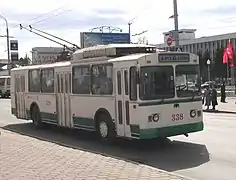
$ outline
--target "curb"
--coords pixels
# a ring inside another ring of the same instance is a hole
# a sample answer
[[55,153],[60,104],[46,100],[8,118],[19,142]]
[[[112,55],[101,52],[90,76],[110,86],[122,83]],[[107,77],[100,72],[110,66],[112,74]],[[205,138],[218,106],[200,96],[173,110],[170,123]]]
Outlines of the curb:
[[84,148],[78,147],[71,145],[70,145],[53,140],[48,141],[48,139],[40,137],[35,136],[33,135],[29,135],[26,133],[19,132],[16,130],[9,130],[5,129],[2,127],[0,127],[0,137],[1,135],[1,131],[6,131],[6,132],[18,134],[22,136],[26,136],[32,138],[34,138],[38,140],[45,141],[69,148],[76,149],[74,150],[79,150],[92,153],[94,154],[101,155],[106,157],[110,157],[115,159],[125,161],[125,162],[134,164],[144,166],[142,167],[147,167],[151,169],[157,170],[162,173],[168,174],[174,176],[176,176],[184,179],[181,180],[198,180],[193,178],[192,178],[178,174],[179,173],[170,172],[157,168],[143,164],[139,163],[138,162],[123,158],[108,154],[102,152],[98,152],[91,150],[86,149]]

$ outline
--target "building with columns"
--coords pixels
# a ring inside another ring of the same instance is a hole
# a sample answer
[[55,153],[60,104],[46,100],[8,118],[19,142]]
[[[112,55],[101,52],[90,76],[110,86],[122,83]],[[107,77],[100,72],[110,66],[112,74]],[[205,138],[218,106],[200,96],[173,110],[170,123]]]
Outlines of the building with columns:
[[[212,57],[213,59],[215,53],[218,48],[222,47],[226,47],[230,38],[231,41],[235,50],[236,46],[236,33],[231,33],[218,35],[210,36],[206,36],[198,38],[195,38],[195,29],[182,29],[180,30],[179,31],[179,41],[180,49],[185,52],[197,53],[199,52],[203,53],[207,51],[209,51],[211,59]],[[173,30],[168,32],[164,32],[164,43],[155,45],[157,48],[165,50],[170,50],[175,46],[175,42],[174,39],[170,47],[167,43],[167,41],[168,37],[172,36],[172,35]]]
[[[189,52],[197,54],[201,53],[203,56],[205,52],[209,52],[210,58],[212,60],[213,60],[215,52],[220,48],[226,48],[230,38],[233,47],[235,51],[236,49],[236,32],[234,33],[223,34],[211,36],[206,36],[198,38],[195,38],[195,33],[196,29],[180,29],[179,32],[179,48],[180,48],[182,52]],[[175,50],[175,42],[173,38],[171,37],[175,37],[174,31],[168,31],[170,32],[165,32],[163,33],[164,37],[164,43],[155,45],[158,49],[162,49],[168,51]],[[229,68],[227,71],[227,79],[230,78],[234,83],[236,72],[236,68]],[[168,40],[172,39],[172,44],[171,41]]]

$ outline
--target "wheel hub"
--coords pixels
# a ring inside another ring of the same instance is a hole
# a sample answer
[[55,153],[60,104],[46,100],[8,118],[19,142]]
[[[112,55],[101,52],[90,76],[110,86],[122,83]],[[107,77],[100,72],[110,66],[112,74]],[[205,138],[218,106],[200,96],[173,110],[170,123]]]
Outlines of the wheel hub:
[[104,122],[100,122],[100,127],[99,125],[100,129],[100,133],[103,138],[106,138],[108,134],[108,128],[106,123]]

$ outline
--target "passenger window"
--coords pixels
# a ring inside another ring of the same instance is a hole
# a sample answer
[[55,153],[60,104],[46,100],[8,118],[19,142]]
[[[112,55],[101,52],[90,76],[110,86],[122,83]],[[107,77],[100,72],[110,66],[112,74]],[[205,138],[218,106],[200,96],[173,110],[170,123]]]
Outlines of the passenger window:
[[118,95],[121,95],[121,73],[119,70],[117,73],[117,87]]
[[82,66],[74,66],[72,70],[72,90],[73,94],[90,94],[90,88],[91,76],[90,65],[84,65]]
[[29,92],[40,92],[41,90],[40,73],[41,75],[40,70],[41,69],[35,69],[33,70],[29,70],[28,74],[29,76],[28,75],[29,82],[28,80],[29,86]]
[[7,78],[7,85],[10,85],[10,78]]
[[60,87],[61,89],[61,93],[64,93],[65,92],[64,89],[63,74],[62,73],[60,77],[61,81]]
[[92,66],[92,94],[110,95],[113,94],[113,64],[98,64]]
[[68,93],[71,93],[71,73],[69,73],[69,82],[68,89]]
[[128,87],[128,72],[126,69],[124,72],[124,76],[125,90],[125,95],[128,95],[128,90],[129,92]]
[[57,78],[57,92],[60,93],[61,93],[60,88],[60,75],[58,73]]
[[0,78],[0,86],[5,86],[5,78]]
[[137,82],[136,67],[134,66],[130,68],[130,100],[134,100],[133,101],[137,100]]
[[42,69],[41,71],[42,75],[41,77],[42,91],[44,93],[54,93],[54,69]]
[[25,92],[25,77],[24,76],[20,76],[20,84],[21,82],[20,86],[20,90],[21,92]]

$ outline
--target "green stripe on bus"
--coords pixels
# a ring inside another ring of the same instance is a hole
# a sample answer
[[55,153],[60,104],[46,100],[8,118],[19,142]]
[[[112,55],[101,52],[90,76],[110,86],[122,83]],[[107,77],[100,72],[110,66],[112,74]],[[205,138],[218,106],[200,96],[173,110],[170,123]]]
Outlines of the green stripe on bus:
[[164,99],[163,101],[149,102],[143,102],[137,104],[140,106],[152,106],[157,105],[172,104],[181,103],[196,102],[200,102],[202,101],[202,97],[198,97],[194,99],[180,99],[172,100]]
[[74,125],[75,126],[79,128],[81,128],[91,130],[95,128],[94,124],[94,120],[92,118],[80,117],[75,117],[77,116],[73,117],[73,121]]
[[41,112],[41,115],[42,121],[54,123],[58,123],[57,114],[44,112]]
[[184,134],[185,133],[189,133],[201,131],[203,130],[204,126],[203,122],[196,122],[198,123],[194,123],[182,125],[174,126],[159,128],[141,129],[135,125],[130,125],[131,130],[131,134],[133,137],[137,137],[137,134],[139,134],[139,138],[142,139],[151,139],[159,137],[167,137]]

